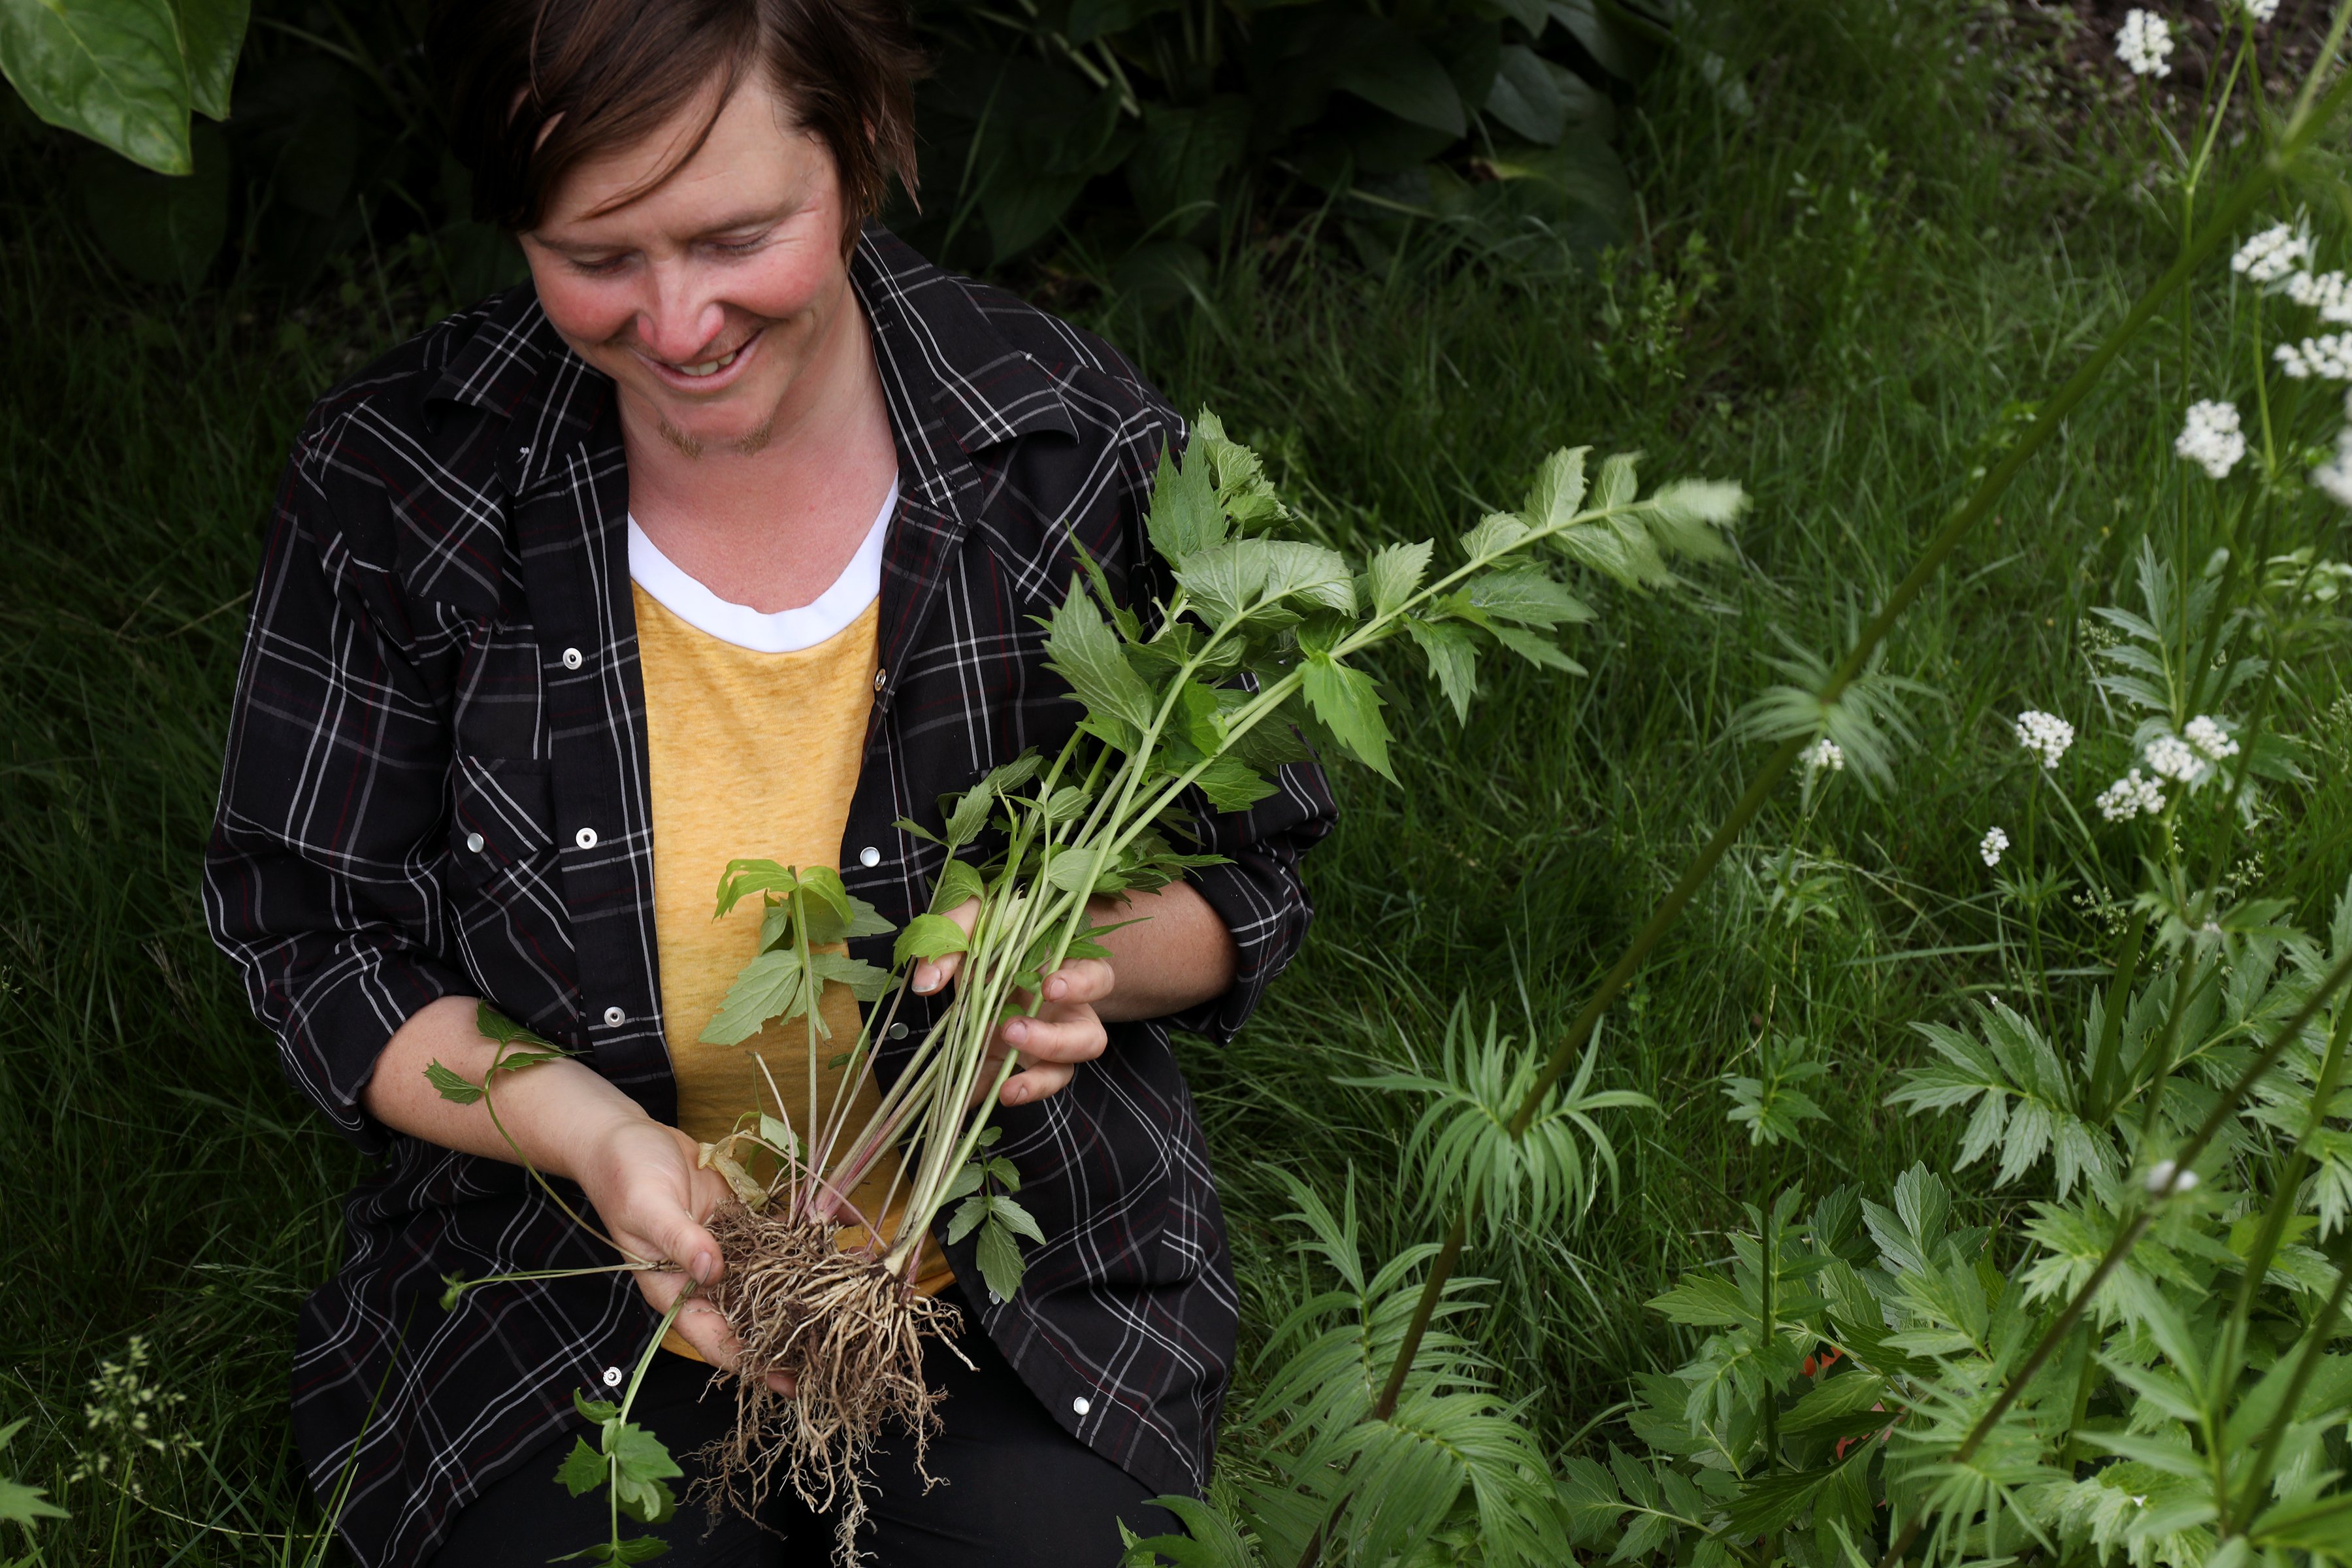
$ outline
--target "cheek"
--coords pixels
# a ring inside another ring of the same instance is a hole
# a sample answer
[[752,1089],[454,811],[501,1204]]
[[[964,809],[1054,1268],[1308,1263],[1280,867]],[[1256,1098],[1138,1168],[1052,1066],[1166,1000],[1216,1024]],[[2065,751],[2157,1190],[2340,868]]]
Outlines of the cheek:
[[531,271],[541,305],[558,331],[576,342],[601,343],[618,334],[635,317],[639,305],[633,289],[623,280],[583,277],[560,262],[533,261]]
[[767,320],[782,320],[798,317],[826,305],[847,282],[837,253],[828,253],[819,248],[794,245],[734,268],[712,279],[712,294],[719,301]]

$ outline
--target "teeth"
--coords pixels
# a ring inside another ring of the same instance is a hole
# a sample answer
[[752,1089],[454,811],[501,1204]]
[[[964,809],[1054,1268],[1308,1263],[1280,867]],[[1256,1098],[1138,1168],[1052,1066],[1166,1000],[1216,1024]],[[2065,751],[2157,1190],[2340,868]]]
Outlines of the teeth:
[[740,347],[719,359],[675,367],[684,375],[696,378],[706,377],[732,363],[741,352]]

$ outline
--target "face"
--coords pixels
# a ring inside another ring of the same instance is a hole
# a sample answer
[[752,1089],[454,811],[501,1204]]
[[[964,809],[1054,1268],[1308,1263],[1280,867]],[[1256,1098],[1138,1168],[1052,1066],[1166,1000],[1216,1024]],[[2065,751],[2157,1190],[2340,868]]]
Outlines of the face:
[[610,152],[574,167],[552,195],[543,223],[521,238],[543,309],[570,346],[617,384],[625,423],[635,432],[650,427],[690,457],[710,449],[756,452],[799,397],[807,400],[856,315],[842,247],[843,214],[835,163],[821,139],[793,129],[781,97],[755,71],[732,93],[698,152],[659,185],[617,209],[592,216],[654,177],[700,127],[718,89],[640,144]]

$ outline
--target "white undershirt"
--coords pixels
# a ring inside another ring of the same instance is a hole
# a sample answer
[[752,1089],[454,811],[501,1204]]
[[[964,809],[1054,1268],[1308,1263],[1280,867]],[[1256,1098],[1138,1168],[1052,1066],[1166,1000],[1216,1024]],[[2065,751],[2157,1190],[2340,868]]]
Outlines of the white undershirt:
[[835,581],[807,605],[770,613],[723,599],[661,552],[631,515],[627,524],[630,576],[634,582],[667,610],[698,630],[721,640],[754,651],[787,654],[814,647],[845,630],[878,597],[885,536],[900,493],[896,479],[860,545]]

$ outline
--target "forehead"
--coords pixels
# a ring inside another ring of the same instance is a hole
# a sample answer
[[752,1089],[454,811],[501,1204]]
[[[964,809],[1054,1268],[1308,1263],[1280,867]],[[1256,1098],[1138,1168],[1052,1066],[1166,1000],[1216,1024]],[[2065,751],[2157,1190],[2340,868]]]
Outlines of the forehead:
[[813,181],[830,172],[830,158],[820,138],[793,126],[789,103],[756,68],[719,103],[724,79],[715,78],[692,100],[652,132],[632,142],[597,151],[568,170],[551,194],[539,232],[542,237],[604,235],[727,221],[725,214],[765,212],[807,195]]

